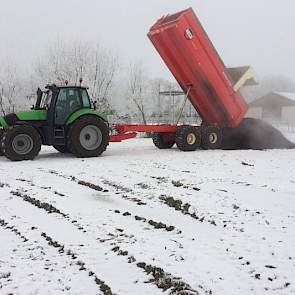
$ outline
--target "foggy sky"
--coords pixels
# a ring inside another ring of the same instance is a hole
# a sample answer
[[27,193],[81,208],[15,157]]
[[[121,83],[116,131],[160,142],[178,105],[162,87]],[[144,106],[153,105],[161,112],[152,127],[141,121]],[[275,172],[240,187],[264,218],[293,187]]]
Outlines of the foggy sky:
[[155,51],[146,36],[150,27],[160,16],[190,7],[194,9],[226,65],[233,66],[249,64],[254,67],[259,77],[268,74],[283,74],[295,80],[295,0],[280,1],[276,0],[199,0],[192,1],[186,0],[62,0],[0,0],[0,67],[1,61],[10,60],[17,64],[22,64],[28,69],[36,58],[44,53],[50,44],[63,39],[68,40],[79,40],[84,42],[99,43],[117,53],[122,61],[126,63],[130,60],[141,61],[147,65],[150,75],[159,77],[170,78],[168,71]]

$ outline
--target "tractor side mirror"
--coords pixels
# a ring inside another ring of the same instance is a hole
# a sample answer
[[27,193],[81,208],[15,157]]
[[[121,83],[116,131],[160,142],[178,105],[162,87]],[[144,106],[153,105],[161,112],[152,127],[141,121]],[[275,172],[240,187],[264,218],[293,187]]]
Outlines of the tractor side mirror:
[[97,108],[97,101],[96,100],[92,102],[94,110],[98,109]]

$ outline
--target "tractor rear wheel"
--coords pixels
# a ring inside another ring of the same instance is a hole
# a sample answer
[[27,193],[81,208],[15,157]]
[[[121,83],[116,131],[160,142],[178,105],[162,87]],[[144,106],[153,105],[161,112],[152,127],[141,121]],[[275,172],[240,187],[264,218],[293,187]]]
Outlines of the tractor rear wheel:
[[4,130],[2,129],[0,129],[0,156],[3,156],[4,155],[1,147],[1,140],[3,136],[4,132]]
[[175,134],[173,133],[153,133],[152,139],[155,146],[160,149],[168,149],[172,148],[175,143]]
[[55,145],[53,146],[58,152],[63,153],[68,153],[70,152],[67,146],[63,145]]
[[78,157],[96,157],[102,154],[106,149],[109,143],[109,129],[107,125],[103,120],[98,117],[89,115],[91,116],[84,116],[78,119],[70,126],[67,137],[68,148],[72,153]]
[[176,144],[178,148],[182,151],[194,151],[199,148],[200,148],[201,144],[201,135],[200,128],[188,125],[182,125],[184,126],[179,126],[176,133]]
[[206,127],[202,128],[202,145],[203,149],[217,149],[221,148],[222,142],[222,131],[218,128],[208,126],[210,127]]
[[41,138],[38,132],[34,127],[26,125],[15,126],[11,127],[6,131],[2,137],[1,142],[2,151],[7,158],[13,161],[32,160],[39,154],[41,147]]

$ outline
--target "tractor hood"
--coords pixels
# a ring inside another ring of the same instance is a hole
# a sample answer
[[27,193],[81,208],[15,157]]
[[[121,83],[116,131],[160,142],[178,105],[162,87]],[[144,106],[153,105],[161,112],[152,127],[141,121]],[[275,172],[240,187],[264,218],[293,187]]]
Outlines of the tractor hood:
[[0,117],[0,128],[2,128],[6,129],[14,125],[16,121],[43,121],[47,119],[47,110],[32,110],[28,111],[25,111],[19,112],[15,114],[14,113],[6,115],[2,117]]
[[17,118],[22,121],[43,121],[47,119],[47,110],[32,110],[28,111],[24,111],[16,113]]

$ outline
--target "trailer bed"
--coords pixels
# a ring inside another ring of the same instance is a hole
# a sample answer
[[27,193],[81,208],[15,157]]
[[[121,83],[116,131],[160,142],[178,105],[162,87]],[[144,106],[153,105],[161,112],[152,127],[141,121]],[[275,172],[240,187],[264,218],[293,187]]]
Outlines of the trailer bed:
[[240,123],[247,111],[247,104],[239,92],[234,90],[234,83],[226,70],[225,66],[192,9],[192,8],[170,15],[161,18],[151,27],[148,36],[164,61],[185,93],[189,92],[188,96],[192,104],[202,118],[204,123],[221,128],[226,127],[235,127]]

